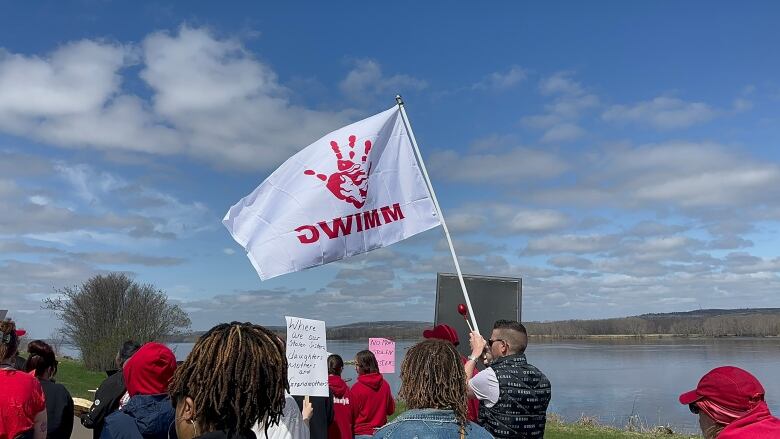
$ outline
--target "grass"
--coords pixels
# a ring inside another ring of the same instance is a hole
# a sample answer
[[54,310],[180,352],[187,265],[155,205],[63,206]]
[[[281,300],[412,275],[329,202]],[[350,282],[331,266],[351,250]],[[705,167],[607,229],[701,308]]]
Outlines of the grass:
[[665,433],[643,432],[632,432],[596,425],[583,425],[579,423],[571,424],[563,423],[559,421],[552,415],[546,425],[544,439],[662,439],[679,439],[696,438],[701,436],[683,435]]
[[[687,435],[671,434],[667,432],[632,432],[599,425],[591,418],[586,417],[576,423],[563,423],[557,415],[553,414],[548,416],[546,425],[544,438],[547,439],[681,439],[700,438],[700,436],[692,435]],[[396,400],[396,411],[389,417],[388,422],[392,420],[408,409],[403,400]]]
[[107,376],[102,372],[93,372],[86,369],[82,363],[72,360],[63,359],[59,361],[57,374],[55,378],[58,383],[62,384],[66,387],[73,397],[77,397],[91,400],[95,397],[93,393],[87,391],[96,389]]
[[[563,423],[556,415],[549,415],[544,435],[545,439],[686,439],[700,437],[696,436],[648,432],[642,433],[630,432],[598,425],[589,418],[585,418],[577,423]],[[96,388],[106,377],[105,373],[88,371],[80,362],[69,360],[61,360],[56,379],[68,389],[72,396],[92,400],[95,395],[87,391]],[[388,418],[391,420],[407,410],[405,402],[397,399],[396,412]]]

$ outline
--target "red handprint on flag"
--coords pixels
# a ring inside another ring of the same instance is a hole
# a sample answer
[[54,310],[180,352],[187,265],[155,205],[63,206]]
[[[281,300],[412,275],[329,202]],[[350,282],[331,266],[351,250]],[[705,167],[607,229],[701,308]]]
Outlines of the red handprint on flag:
[[368,158],[372,145],[370,140],[364,141],[364,148],[362,157],[359,162],[352,161],[355,157],[355,148],[356,136],[352,135],[348,137],[349,145],[348,159],[344,158],[341,148],[336,141],[331,141],[330,145],[337,159],[337,171],[328,176],[308,169],[303,172],[307,175],[314,175],[321,180],[326,182],[326,186],[335,197],[351,204],[359,209],[364,206],[367,195],[368,180],[371,170],[371,163]]

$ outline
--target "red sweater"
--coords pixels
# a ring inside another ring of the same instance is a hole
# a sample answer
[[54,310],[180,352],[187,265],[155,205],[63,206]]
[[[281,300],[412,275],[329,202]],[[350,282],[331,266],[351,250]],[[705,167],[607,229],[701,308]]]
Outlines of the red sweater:
[[358,380],[351,389],[351,399],[353,426],[354,435],[373,435],[376,429],[384,426],[387,422],[387,417],[395,411],[395,403],[389,386],[380,373],[371,373],[358,376]]
[[350,403],[351,395],[349,388],[346,383],[340,376],[334,375],[328,375],[329,387],[333,396],[334,418],[328,429],[328,439],[353,439],[352,411]]

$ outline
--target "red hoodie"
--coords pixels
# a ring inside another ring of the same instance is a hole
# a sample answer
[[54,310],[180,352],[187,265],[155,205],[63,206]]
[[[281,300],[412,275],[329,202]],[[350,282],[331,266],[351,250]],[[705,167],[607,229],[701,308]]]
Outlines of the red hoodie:
[[150,342],[143,345],[125,364],[122,371],[128,394],[132,397],[139,394],[144,395],[153,395],[166,393],[171,379],[176,369],[176,358],[172,351],[164,344]]
[[329,387],[333,396],[334,418],[328,429],[328,439],[352,439],[353,435],[352,430],[353,426],[352,421],[352,411],[350,403],[351,394],[349,388],[344,380],[338,375],[328,375]]
[[387,422],[387,417],[395,411],[395,404],[389,384],[385,381],[380,373],[371,373],[358,376],[357,381],[350,390],[351,394],[350,404],[352,408],[353,430],[355,435],[373,435],[376,429],[384,426]]
[[772,416],[766,403],[762,401],[753,409],[749,413],[726,426],[717,437],[720,439],[761,439],[780,438],[780,419]]

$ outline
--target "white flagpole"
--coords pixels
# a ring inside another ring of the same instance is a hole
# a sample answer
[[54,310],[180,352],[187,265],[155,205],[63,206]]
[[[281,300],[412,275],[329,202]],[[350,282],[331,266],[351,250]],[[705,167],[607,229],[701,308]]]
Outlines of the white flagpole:
[[414,135],[412,128],[405,111],[404,103],[400,95],[396,95],[396,100],[401,112],[402,118],[422,171],[424,179],[441,222],[453,259],[458,277],[473,326],[474,330],[479,333],[479,329],[475,317],[460,267],[448,229],[440,206],[436,196],[421,154]]

